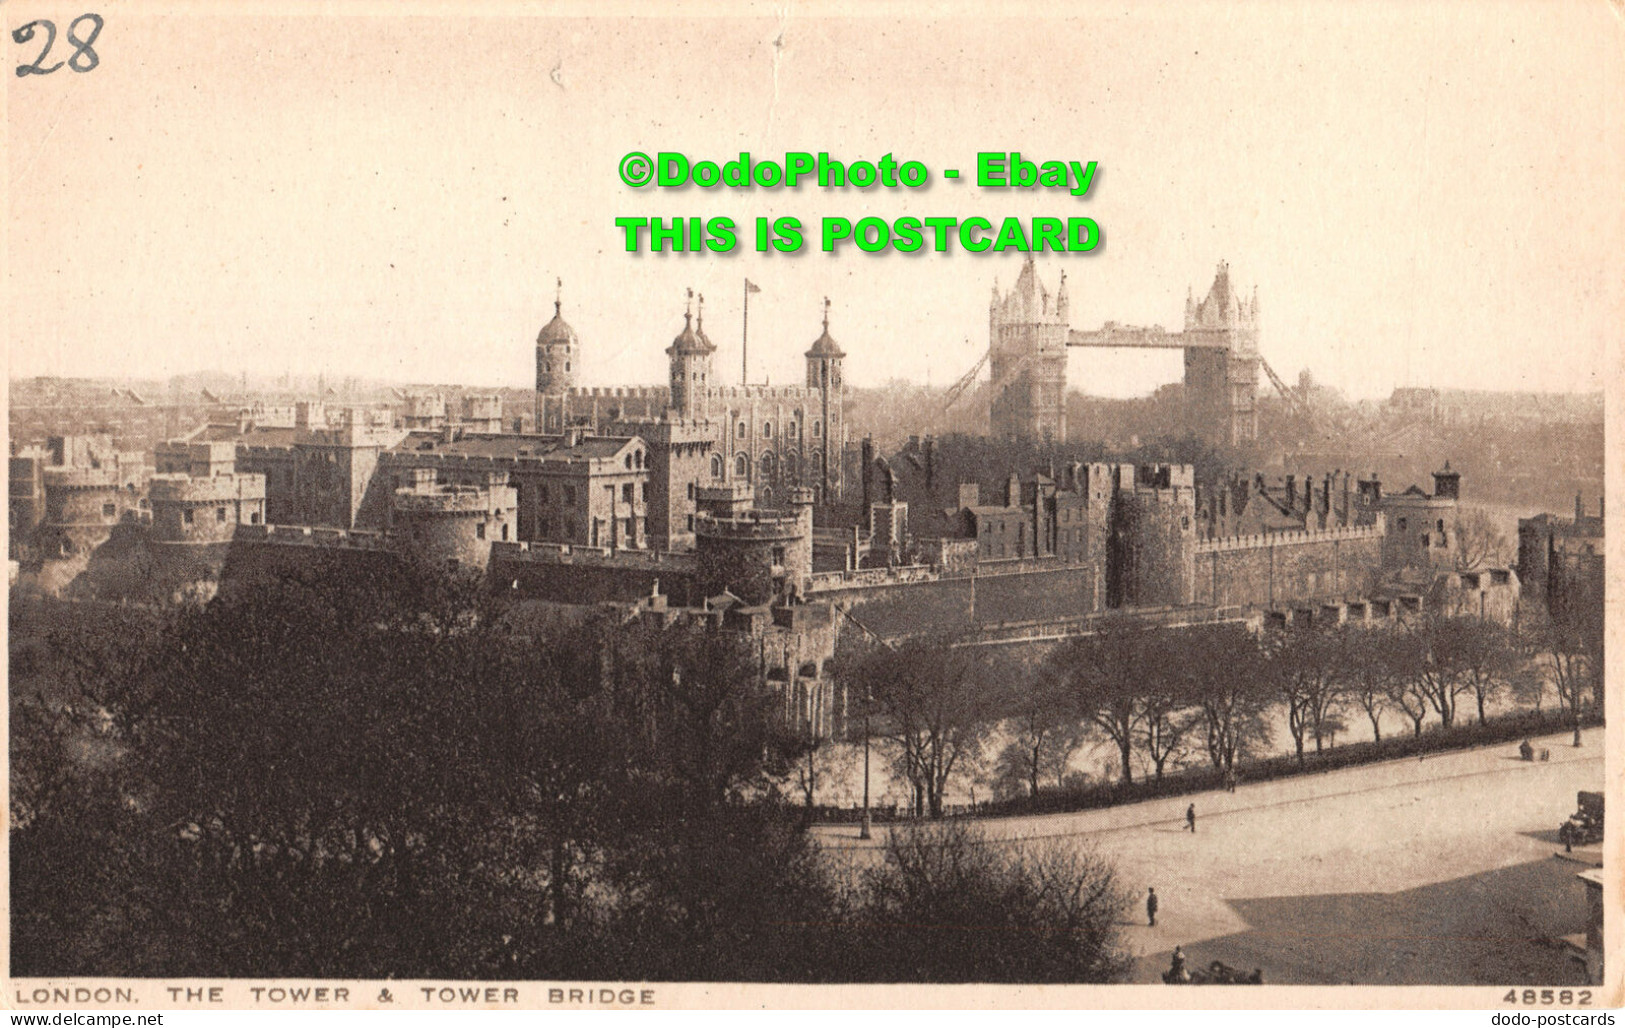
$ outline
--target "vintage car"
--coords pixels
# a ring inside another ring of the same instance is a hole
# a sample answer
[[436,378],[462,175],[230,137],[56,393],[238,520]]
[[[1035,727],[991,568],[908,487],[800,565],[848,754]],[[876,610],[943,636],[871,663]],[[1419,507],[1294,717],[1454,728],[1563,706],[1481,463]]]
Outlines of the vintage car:
[[1580,791],[1577,798],[1578,810],[1559,828],[1559,838],[1564,844],[1566,850],[1572,850],[1574,846],[1601,843],[1604,831],[1604,795],[1600,792]]

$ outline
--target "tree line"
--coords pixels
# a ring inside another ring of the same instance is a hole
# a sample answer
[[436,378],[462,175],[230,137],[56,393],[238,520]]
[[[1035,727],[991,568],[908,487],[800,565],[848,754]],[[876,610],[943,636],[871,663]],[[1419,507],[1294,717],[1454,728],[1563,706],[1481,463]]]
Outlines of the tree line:
[[1116,929],[1125,900],[1108,865],[1084,854],[985,845],[966,829],[897,831],[881,849],[841,855],[823,850],[783,788],[809,741],[780,717],[778,691],[762,677],[747,637],[706,625],[653,626],[614,614],[543,614],[500,606],[482,593],[403,571],[384,580],[314,569],[275,586],[162,613],[12,605],[11,860],[12,974],[29,976],[382,977],[794,981],[1112,981],[1127,970]]
[[941,818],[952,783],[982,784],[1001,796],[1036,795],[1044,788],[1064,788],[1075,775],[1073,757],[1089,742],[1108,744],[1115,753],[1115,779],[1122,784],[1192,766],[1208,766],[1232,779],[1245,761],[1270,755],[1280,725],[1297,760],[1323,750],[1359,718],[1378,742],[1396,726],[1420,738],[1430,725],[1446,730],[1469,717],[1485,725],[1493,711],[1509,705],[1539,710],[1550,696],[1578,733],[1583,713],[1603,710],[1603,606],[1592,597],[1574,596],[1553,608],[1527,603],[1510,625],[1475,615],[1431,612],[1379,626],[1358,624],[1251,631],[1237,622],[1169,629],[1127,616],[1105,618],[1091,634],[1062,640],[1041,658],[967,646],[956,639],[915,637],[887,647],[867,639],[839,656],[834,666],[861,725],[866,722],[910,792],[910,813]]

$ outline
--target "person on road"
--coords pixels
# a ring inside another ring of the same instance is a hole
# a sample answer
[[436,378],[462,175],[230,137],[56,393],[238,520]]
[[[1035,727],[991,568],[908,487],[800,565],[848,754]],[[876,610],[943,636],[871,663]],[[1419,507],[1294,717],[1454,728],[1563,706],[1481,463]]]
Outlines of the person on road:
[[1153,887],[1149,887],[1146,902],[1146,907],[1149,926],[1155,926],[1156,922],[1156,915],[1158,910],[1159,904],[1158,898]]
[[1169,973],[1169,980],[1174,983],[1182,983],[1189,982],[1190,976],[1186,966],[1186,959],[1181,947],[1176,945],[1171,957],[1171,965]]
[[1196,830],[1196,814],[1193,802],[1188,807],[1185,815],[1188,829],[1194,834]]

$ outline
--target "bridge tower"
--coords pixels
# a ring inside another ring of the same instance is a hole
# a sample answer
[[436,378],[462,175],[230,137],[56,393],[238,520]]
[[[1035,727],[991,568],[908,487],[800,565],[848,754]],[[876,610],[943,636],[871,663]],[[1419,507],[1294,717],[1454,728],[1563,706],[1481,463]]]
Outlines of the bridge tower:
[[1207,296],[1200,302],[1187,295],[1184,338],[1190,344],[1184,348],[1185,396],[1188,411],[1201,437],[1215,444],[1235,446],[1253,442],[1257,436],[1257,398],[1260,358],[1258,346],[1259,308],[1256,287],[1250,299],[1240,298],[1232,291],[1227,263],[1221,261]]
[[1040,282],[1033,259],[1029,253],[1014,287],[1002,297],[995,283],[990,308],[991,399],[990,430],[995,438],[1029,441],[1066,441],[1065,407],[1068,322],[1068,304],[1064,273],[1057,293],[1052,297]]

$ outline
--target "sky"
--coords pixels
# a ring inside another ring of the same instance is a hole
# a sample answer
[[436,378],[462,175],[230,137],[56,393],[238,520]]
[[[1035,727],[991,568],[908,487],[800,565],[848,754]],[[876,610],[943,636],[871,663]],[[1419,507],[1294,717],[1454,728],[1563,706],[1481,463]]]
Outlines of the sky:
[[[702,292],[720,380],[738,381],[743,279],[762,286],[750,304],[751,381],[797,382],[828,295],[832,333],[847,352],[847,381],[862,387],[895,378],[951,384],[986,350],[989,293],[1018,275],[1022,254],[756,254],[659,254],[627,254],[616,216],[841,217],[1093,217],[1102,232],[1097,250],[1037,258],[1051,289],[1066,271],[1074,328],[1114,321],[1181,328],[1187,289],[1203,295],[1222,259],[1240,288],[1260,294],[1263,355],[1287,379],[1303,368],[1353,396],[1383,396],[1396,386],[1558,391],[1601,389],[1625,304],[1625,23],[1605,2],[1201,5],[1080,4],[1004,19],[965,5],[936,20],[904,5],[873,5],[874,17],[838,18],[819,5],[734,5],[739,17],[549,17],[530,7],[483,5],[478,17],[315,15],[378,9],[328,4],[291,18],[177,7],[169,16],[109,7],[92,72],[5,78],[8,137],[7,314],[9,374],[156,377],[208,369],[486,385],[532,382],[534,335],[550,317],[559,278],[565,316],[582,339],[581,385],[663,383],[666,346],[681,329],[686,289]],[[821,150],[843,160],[920,159],[934,178],[924,190],[632,190],[616,177],[621,156],[634,150],[716,160]],[[940,178],[942,168],[971,169],[979,150],[1098,163],[1091,194],[985,189]],[[1069,382],[1097,395],[1137,395],[1180,376],[1179,352],[1072,351]],[[52,11],[6,4],[7,29]]]

